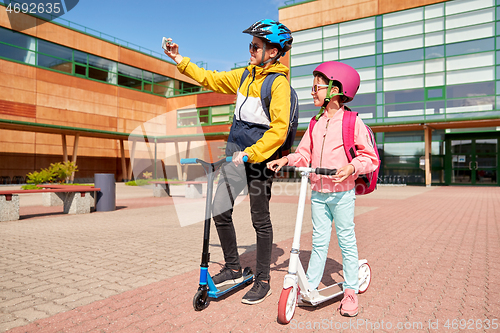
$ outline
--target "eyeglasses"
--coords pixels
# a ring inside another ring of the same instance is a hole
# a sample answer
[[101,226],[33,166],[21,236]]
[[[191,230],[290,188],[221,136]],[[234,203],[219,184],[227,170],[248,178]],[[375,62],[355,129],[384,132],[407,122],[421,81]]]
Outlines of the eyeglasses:
[[317,92],[321,89],[323,89],[328,87],[328,85],[324,85],[317,84],[313,85],[311,90],[312,90],[313,93],[319,93]]
[[262,47],[258,46],[258,45],[251,42],[250,42],[249,46],[249,50],[255,53],[256,52],[260,49],[262,49]]

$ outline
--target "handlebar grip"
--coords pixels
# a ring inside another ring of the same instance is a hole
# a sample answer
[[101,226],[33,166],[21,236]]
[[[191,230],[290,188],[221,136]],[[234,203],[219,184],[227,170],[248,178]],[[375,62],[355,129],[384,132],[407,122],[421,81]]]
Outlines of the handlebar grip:
[[[232,158],[233,160],[232,156],[228,156],[227,158],[226,156],[226,162],[232,162]],[[248,156],[244,156],[243,158],[243,162],[247,162],[248,160]]]
[[289,172],[295,172],[295,168],[294,166],[290,166],[287,165],[283,166],[280,170],[280,171]]
[[182,165],[189,164],[196,164],[198,163],[198,159],[196,158],[184,158],[180,160],[180,164]]
[[320,168],[316,168],[315,173],[321,175],[328,175],[332,176],[336,174],[338,170],[334,169]]

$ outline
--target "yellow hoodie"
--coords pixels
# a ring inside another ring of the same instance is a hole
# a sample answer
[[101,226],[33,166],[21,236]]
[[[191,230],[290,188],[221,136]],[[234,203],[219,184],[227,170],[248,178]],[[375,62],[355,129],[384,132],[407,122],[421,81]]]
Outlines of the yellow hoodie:
[[[267,161],[286,140],[290,117],[290,85],[285,76],[289,74],[289,69],[285,66],[278,62],[265,69],[250,64],[247,68],[250,73],[240,87],[240,83],[245,67],[227,72],[208,71],[191,63],[189,58],[184,57],[177,67],[180,72],[195,80],[205,87],[215,92],[227,94],[237,94],[237,98],[234,118],[236,122],[241,122],[248,126],[256,128],[263,128],[263,134],[244,147],[240,147],[249,155],[249,162],[255,163]],[[267,74],[274,72],[282,74],[274,80],[271,91],[272,98],[269,109],[271,119],[269,120],[263,111],[261,99],[261,88]],[[228,141],[234,141],[241,146],[240,139],[252,131],[233,132],[233,126]]]

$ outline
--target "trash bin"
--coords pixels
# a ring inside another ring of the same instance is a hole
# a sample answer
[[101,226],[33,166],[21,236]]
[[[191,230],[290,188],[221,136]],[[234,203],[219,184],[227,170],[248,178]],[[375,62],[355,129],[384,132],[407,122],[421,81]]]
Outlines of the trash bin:
[[114,211],[116,208],[116,193],[115,174],[95,174],[95,187],[100,189],[100,191],[96,192],[96,198],[95,211]]

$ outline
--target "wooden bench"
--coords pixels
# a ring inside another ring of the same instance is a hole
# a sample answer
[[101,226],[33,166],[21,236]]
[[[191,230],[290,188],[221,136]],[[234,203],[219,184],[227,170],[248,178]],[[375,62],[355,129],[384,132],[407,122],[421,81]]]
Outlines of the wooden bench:
[[202,188],[203,184],[208,183],[205,181],[150,181],[151,184],[155,184],[153,191],[154,197],[160,197],[171,196],[170,191],[170,185],[185,185],[185,198],[201,198],[203,195]]
[[49,185],[50,188],[43,188],[44,186],[38,190],[14,190],[0,191],[0,221],[8,221],[19,220],[19,194],[36,193],[55,193],[59,195],[63,198],[64,213],[71,214],[81,214],[90,213],[90,193],[93,192],[100,191],[100,188],[96,188],[91,186],[56,185]]

